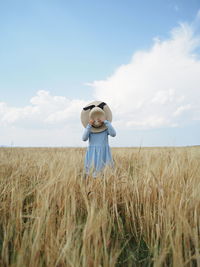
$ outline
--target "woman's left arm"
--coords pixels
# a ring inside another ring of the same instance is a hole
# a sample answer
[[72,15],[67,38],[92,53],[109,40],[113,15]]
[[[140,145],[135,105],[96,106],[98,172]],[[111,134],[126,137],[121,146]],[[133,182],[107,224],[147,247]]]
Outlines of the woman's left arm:
[[110,121],[106,120],[104,120],[104,122],[108,129],[108,134],[113,137],[117,136],[116,135],[116,132],[112,125]]

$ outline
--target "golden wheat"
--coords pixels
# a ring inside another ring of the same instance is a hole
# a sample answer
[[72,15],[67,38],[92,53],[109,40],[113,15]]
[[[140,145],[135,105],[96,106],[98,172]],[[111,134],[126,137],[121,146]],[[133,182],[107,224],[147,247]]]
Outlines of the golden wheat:
[[95,179],[91,177],[84,179],[83,163],[85,152],[85,148],[0,148],[0,240],[1,266],[59,266],[154,266],[200,266],[200,147],[176,148],[171,148],[113,148],[112,152],[115,165],[114,170],[106,168],[103,174]]

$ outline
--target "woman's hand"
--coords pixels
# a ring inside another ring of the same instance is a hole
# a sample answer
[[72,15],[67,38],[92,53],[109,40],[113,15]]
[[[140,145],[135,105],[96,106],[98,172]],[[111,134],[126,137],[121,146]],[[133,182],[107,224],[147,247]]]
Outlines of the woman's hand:
[[89,124],[92,125],[93,125],[94,121],[95,120],[89,120]]
[[[96,120],[99,124],[100,123],[101,126],[104,122],[104,120],[98,119]],[[89,119],[89,124],[92,125],[94,125],[95,121],[95,120],[91,119],[90,121]]]

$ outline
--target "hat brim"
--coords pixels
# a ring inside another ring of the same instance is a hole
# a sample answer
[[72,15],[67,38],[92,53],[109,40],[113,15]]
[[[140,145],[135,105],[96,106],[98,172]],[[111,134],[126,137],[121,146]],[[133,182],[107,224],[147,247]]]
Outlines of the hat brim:
[[[86,110],[83,109],[81,113],[81,121],[84,127],[86,127],[89,122],[90,116],[90,109]],[[106,104],[103,108],[103,110],[105,114],[105,119],[111,122],[112,122],[112,113],[108,105]],[[97,128],[92,126],[91,128],[91,132],[96,133],[101,132],[107,129],[106,125],[104,124],[101,125],[101,126]],[[94,101],[90,103],[85,107],[92,105],[94,105],[96,106],[103,102],[101,101]]]

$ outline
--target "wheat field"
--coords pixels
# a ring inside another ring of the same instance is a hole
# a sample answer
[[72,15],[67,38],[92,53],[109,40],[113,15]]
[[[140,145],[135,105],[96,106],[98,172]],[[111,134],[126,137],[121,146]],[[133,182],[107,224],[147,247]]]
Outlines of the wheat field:
[[49,266],[76,266],[98,266],[190,266],[200,266],[200,147],[165,148],[112,148],[112,153],[115,164],[115,169],[106,168],[103,174],[95,179],[91,177],[84,178],[83,164],[85,153],[85,148],[0,148],[0,266]]

